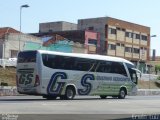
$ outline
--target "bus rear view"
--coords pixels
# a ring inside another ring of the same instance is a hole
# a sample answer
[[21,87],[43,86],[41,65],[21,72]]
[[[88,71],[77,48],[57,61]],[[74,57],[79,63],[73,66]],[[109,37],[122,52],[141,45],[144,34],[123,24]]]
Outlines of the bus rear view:
[[29,94],[34,95],[38,94],[37,91],[39,91],[39,84],[40,86],[39,76],[37,74],[37,70],[36,68],[37,64],[36,60],[37,56],[37,51],[22,51],[24,52],[19,52],[18,57],[17,64],[17,68],[16,72],[17,72],[16,76],[17,80],[17,89],[19,93],[24,94]]

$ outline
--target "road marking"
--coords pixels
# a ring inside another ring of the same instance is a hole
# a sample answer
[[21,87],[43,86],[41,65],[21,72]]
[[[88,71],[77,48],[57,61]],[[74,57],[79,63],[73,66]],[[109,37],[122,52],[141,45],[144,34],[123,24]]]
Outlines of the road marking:
[[117,100],[115,101],[110,101],[106,102],[110,104],[111,102],[111,104],[115,103],[122,104],[129,104],[129,102],[127,101],[121,101]]
[[41,103],[41,105],[46,106],[67,106],[67,104],[62,104],[50,103]]

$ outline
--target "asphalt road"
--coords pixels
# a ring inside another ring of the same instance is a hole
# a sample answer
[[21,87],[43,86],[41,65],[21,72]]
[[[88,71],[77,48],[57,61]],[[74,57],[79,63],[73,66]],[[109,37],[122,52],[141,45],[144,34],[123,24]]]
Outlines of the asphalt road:
[[[37,119],[38,120],[54,118],[58,120],[62,119],[71,120],[77,118],[75,119],[88,120],[102,120],[122,118],[122,119],[126,118],[131,119],[136,119],[140,117],[143,118],[152,118],[152,117],[160,119],[160,96],[127,96],[126,99],[113,99],[115,98],[100,99],[99,97],[95,96],[76,97],[75,100],[48,100],[41,98],[43,97],[35,96],[0,96],[0,118],[7,117],[16,117],[17,114],[19,118],[23,118],[25,120],[26,117],[31,117],[28,119]],[[25,114],[30,114],[29,116]]]

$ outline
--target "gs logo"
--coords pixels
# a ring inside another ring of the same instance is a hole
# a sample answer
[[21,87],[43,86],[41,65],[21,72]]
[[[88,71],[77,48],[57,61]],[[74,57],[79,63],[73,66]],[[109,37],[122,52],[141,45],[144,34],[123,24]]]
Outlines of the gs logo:
[[31,84],[33,76],[33,74],[21,74],[19,80],[19,84],[23,84],[26,85]]
[[[58,78],[65,79],[67,79],[67,77],[66,73],[62,72],[57,72],[53,74],[48,85],[47,89],[47,93],[51,95],[60,94],[62,91],[65,84],[65,82],[57,82]],[[56,87],[54,90],[55,85]]]

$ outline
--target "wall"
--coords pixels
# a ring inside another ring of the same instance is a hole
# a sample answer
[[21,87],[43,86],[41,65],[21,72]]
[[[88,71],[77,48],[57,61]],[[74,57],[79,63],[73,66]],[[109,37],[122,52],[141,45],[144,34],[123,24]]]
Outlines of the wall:
[[55,22],[41,23],[39,25],[39,31],[42,32],[47,32],[58,31],[73,30],[77,30],[77,24],[72,23],[63,21],[58,21],[60,22]]
[[[42,44],[42,42],[41,38],[35,37],[30,35],[17,33],[12,33],[8,34],[5,38],[5,55],[4,53],[3,57],[8,59],[9,58],[11,57],[11,50],[14,50],[18,52],[19,50],[23,50],[23,48],[25,44],[26,41],[29,41]],[[20,49],[19,46],[19,42],[20,44]]]
[[77,30],[77,24],[67,22],[63,22],[62,27],[62,31],[69,30]]
[[65,39],[64,40],[60,40],[55,42],[56,43],[51,44],[46,47],[47,46],[43,46],[40,44],[35,43],[31,42],[26,42],[25,47],[24,45],[24,50],[44,50],[55,51],[62,52],[73,53],[71,52],[76,53],[86,53],[87,48],[86,50],[84,46],[84,45],[77,42],[69,41]]
[[[100,46],[100,42],[99,33],[90,31],[85,31],[85,48],[88,49],[87,53],[94,53],[95,54],[99,52],[100,51],[98,51]],[[88,42],[90,41],[88,40],[92,40],[93,42],[92,44]],[[94,44],[94,40],[95,42],[96,40],[96,44]]]
[[[101,51],[104,51],[105,49],[105,45],[106,47],[105,43],[106,39],[105,38],[105,27],[107,19],[107,17],[100,17],[102,18],[97,18],[83,19],[79,19],[78,22],[78,30],[91,30],[91,26],[92,27],[94,28],[92,30],[96,32],[99,32],[100,34],[100,41]],[[105,53],[106,55],[106,52]]]
[[[147,50],[141,50],[141,48],[145,49],[144,48],[149,50],[150,48],[150,27],[145,26],[136,24],[134,23],[129,22],[117,19],[108,17],[107,21],[108,27],[116,29],[117,33],[115,36],[114,34],[112,35],[108,34],[108,40],[111,40],[116,42],[120,42],[126,45],[127,44],[132,46],[133,47],[140,49],[140,53],[138,54],[133,53],[133,59],[130,53],[126,52],[125,57],[126,57],[130,59],[138,60],[140,59],[146,61],[150,59],[148,59],[149,55],[149,52]],[[143,35],[147,36],[147,40],[136,39],[135,34]],[[129,32],[134,33],[133,37],[131,38],[132,37],[127,37],[125,36],[125,32]],[[119,31],[118,28],[125,30],[123,31]],[[143,53],[141,52],[143,51]]]

